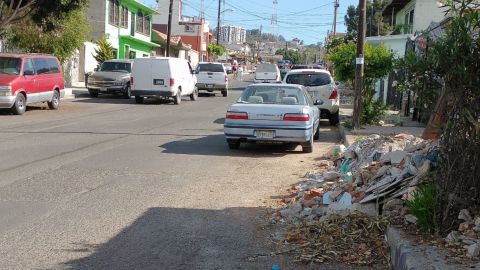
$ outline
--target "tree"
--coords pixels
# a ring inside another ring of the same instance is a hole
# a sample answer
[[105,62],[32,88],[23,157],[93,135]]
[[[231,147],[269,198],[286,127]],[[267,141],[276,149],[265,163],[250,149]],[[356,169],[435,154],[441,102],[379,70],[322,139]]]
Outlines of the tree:
[[62,27],[62,22],[69,16],[70,12],[83,8],[88,2],[88,0],[64,0],[60,1],[56,0],[2,0],[0,3],[0,34],[4,34],[8,27],[9,27],[14,23],[18,22],[28,17],[30,18],[32,23],[39,27],[45,32],[54,30]]
[[[365,46],[365,51],[364,55],[365,61],[365,66],[364,87],[362,94],[365,106],[362,109],[362,123],[374,123],[377,119],[377,114],[382,108],[381,103],[377,103],[373,102],[374,91],[373,90],[373,85],[375,81],[384,77],[392,71],[394,56],[393,52],[382,45],[375,47],[367,43]],[[351,41],[338,46],[327,55],[328,60],[332,62],[336,78],[340,81],[346,82],[352,86],[354,83],[355,78],[356,44]]]
[[[391,29],[388,23],[384,22],[382,12],[388,3],[388,1],[384,0],[373,0],[373,2],[367,1],[366,20],[367,24],[366,29],[366,36],[386,35]],[[347,31],[345,39],[348,40],[356,40],[357,36],[358,22],[358,8],[352,5],[347,7],[347,12],[344,18]]]
[[106,61],[109,60],[113,59],[113,49],[112,45],[108,42],[107,38],[105,36],[101,38],[101,39],[97,41],[97,46],[98,46],[95,50],[95,54],[93,55],[99,66]]
[[207,46],[207,52],[213,54],[217,56],[219,56],[223,55],[225,51],[223,46],[219,44],[216,44],[212,43]]
[[305,61],[303,54],[297,51],[291,50],[286,50],[283,48],[278,50],[277,50],[275,54],[278,55],[282,55],[285,57],[282,59],[286,60],[290,60],[292,63],[293,64],[300,64],[304,63],[304,59]]
[[89,26],[83,10],[77,10],[70,13],[66,18],[61,21],[61,26],[49,32],[45,32],[28,17],[23,20],[18,22],[11,27],[6,35],[7,43],[12,46],[28,53],[43,53],[52,54],[58,57],[62,63],[73,54],[75,50],[79,49],[85,40],[88,40],[89,34]]

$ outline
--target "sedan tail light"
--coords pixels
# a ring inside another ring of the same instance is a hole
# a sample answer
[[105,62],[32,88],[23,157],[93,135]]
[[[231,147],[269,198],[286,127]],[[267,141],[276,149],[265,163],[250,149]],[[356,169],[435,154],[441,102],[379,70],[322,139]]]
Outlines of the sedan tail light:
[[311,119],[310,118],[308,114],[285,114],[283,118],[284,121],[298,121],[307,122]]
[[329,99],[333,99],[333,100],[338,98],[338,89],[336,88],[335,87],[331,94],[329,98]]
[[248,120],[248,114],[245,112],[234,112],[228,111],[226,115],[226,119],[231,119],[244,120]]

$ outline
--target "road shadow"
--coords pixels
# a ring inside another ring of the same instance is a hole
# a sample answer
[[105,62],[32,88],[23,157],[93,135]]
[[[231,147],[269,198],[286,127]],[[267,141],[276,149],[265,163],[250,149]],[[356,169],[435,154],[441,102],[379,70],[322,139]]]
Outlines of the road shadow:
[[[33,104],[29,104],[26,109],[26,113],[30,111],[41,111],[45,110],[49,111],[51,109],[49,109],[47,104],[39,103],[31,103]],[[5,115],[14,115],[11,109],[0,109],[0,116]]]
[[106,94],[100,96],[96,98],[86,97],[77,98],[73,100],[72,101],[72,102],[77,103],[83,103],[102,104],[135,104],[135,103],[134,99],[130,98],[131,99],[127,99],[122,96],[118,95],[110,95]]
[[335,269],[346,269],[330,265],[316,265],[304,266],[293,263],[293,258],[271,254],[274,248],[269,236],[269,231],[263,228],[268,225],[266,220],[272,209],[262,208],[229,208],[218,210],[171,208],[163,208],[155,207],[147,210],[129,226],[105,243],[72,243],[73,249],[63,250],[73,256],[77,256],[81,253],[89,254],[84,257],[66,262],[59,266],[74,270],[89,269],[199,269],[271,269],[273,263],[279,264],[280,269]]
[[234,150],[229,149],[224,134],[218,134],[216,135],[210,135],[197,138],[190,138],[179,140],[169,142],[159,146],[163,153],[175,154],[192,155],[223,156],[260,158],[267,157],[280,157],[291,154],[303,154],[299,149],[295,151],[289,150],[287,146],[282,144],[260,144],[242,143],[240,149]]

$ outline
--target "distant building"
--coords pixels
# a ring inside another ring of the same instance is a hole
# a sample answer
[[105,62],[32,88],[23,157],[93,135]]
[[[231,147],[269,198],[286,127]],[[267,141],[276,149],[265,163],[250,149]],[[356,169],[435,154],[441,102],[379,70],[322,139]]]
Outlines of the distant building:
[[238,26],[221,26],[220,29],[219,41],[220,43],[229,44],[242,44],[246,42],[246,29],[243,28]]

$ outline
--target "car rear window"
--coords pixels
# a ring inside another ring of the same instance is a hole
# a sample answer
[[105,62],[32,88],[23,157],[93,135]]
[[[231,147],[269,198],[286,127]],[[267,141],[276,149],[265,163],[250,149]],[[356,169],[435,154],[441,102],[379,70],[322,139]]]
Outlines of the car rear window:
[[322,86],[327,85],[331,83],[331,79],[329,75],[325,73],[300,73],[296,74],[292,74],[288,75],[286,79],[286,83],[291,84],[298,84],[306,86]]
[[270,104],[298,105],[305,105],[307,104],[305,99],[304,92],[300,89],[296,87],[280,86],[257,85],[253,85],[246,88],[238,101],[240,103]]
[[210,63],[206,64],[199,64],[198,69],[199,72],[224,72],[223,65],[221,64],[215,64]]
[[132,72],[131,71],[131,65],[130,63],[120,62],[111,61],[109,62],[104,62],[101,66],[100,71],[123,72],[128,73]]
[[256,71],[260,73],[263,72],[276,72],[277,70],[276,71],[276,66],[273,64],[259,64],[256,69]]
[[20,58],[8,57],[0,57],[0,74],[17,75],[21,74],[20,73],[20,66],[21,60]]

